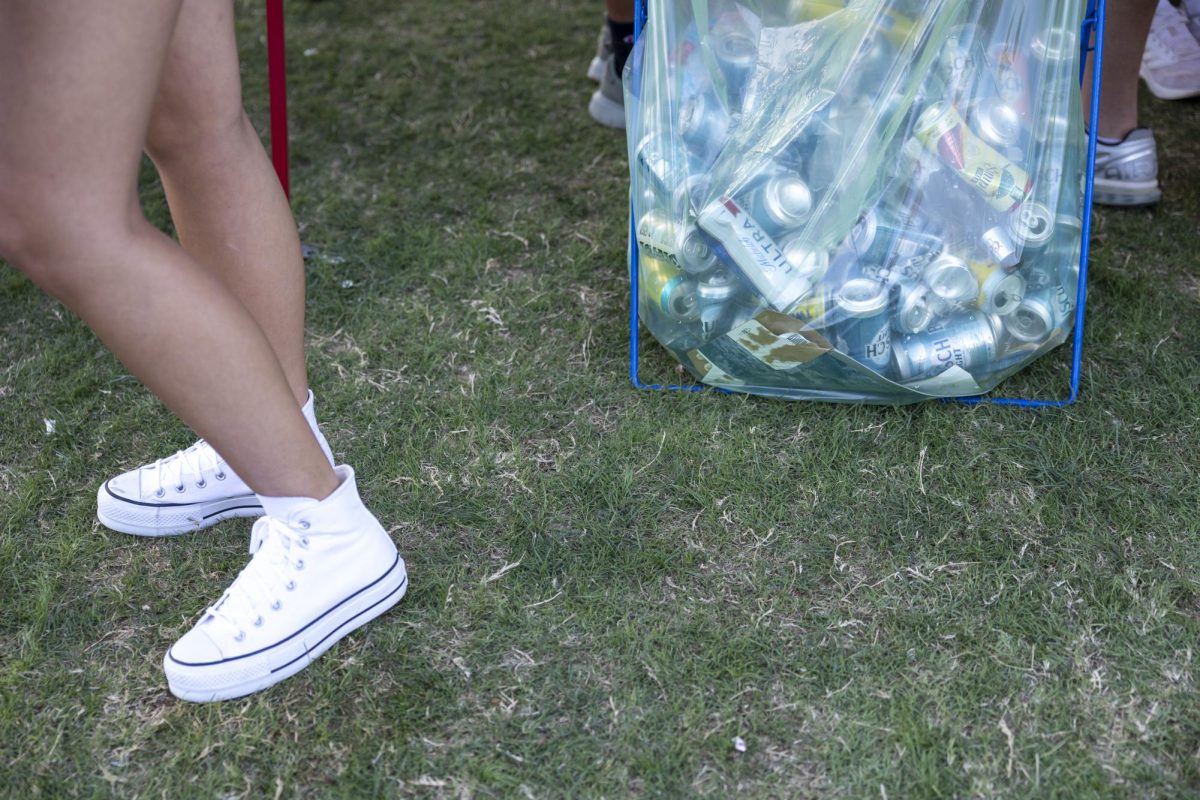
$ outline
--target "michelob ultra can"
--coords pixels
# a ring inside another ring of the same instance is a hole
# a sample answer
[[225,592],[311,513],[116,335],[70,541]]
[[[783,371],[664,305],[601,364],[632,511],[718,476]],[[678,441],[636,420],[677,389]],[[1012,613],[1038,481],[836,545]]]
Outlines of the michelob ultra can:
[[913,133],[926,147],[960,175],[994,208],[1002,212],[1011,211],[1024,201],[1032,189],[1033,184],[1029,174],[1008,160],[969,129],[953,105],[939,102],[930,106],[918,117]]
[[889,315],[889,292],[884,284],[867,279],[853,279],[845,282],[834,298],[838,315],[841,319],[836,328],[836,336],[841,350],[852,358],[882,374],[889,370],[891,363],[891,329]]
[[902,381],[918,380],[935,376],[955,365],[967,371],[988,364],[996,357],[1000,326],[997,319],[979,310],[937,320],[924,332],[903,337],[894,343],[893,350],[897,374]]

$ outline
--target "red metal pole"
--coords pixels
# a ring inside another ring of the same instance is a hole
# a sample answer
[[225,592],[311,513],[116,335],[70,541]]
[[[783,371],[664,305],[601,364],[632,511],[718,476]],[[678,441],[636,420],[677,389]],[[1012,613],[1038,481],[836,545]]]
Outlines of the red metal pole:
[[283,0],[266,0],[268,65],[271,129],[271,145],[272,159],[278,176],[285,193],[290,199],[286,89],[286,71]]

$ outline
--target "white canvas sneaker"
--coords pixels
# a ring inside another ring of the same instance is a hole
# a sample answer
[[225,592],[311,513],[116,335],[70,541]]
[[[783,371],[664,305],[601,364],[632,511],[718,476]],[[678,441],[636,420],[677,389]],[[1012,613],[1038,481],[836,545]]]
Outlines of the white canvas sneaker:
[[325,501],[262,497],[269,515],[254,522],[251,547],[253,557],[226,592],[206,611],[200,622],[169,649],[163,664],[171,693],[182,700],[205,702],[237,698],[262,690],[300,671],[347,634],[388,610],[404,596],[408,584],[405,565],[389,535],[359,499],[352,468],[343,465],[335,469],[341,484]]
[[[201,530],[233,517],[262,516],[263,508],[255,494],[208,443],[202,439],[192,446],[169,457],[124,473],[105,482],[97,492],[97,517],[102,524],[115,531],[143,536],[170,536]],[[316,422],[313,396],[311,390],[302,410],[327,458],[334,464],[330,449]]]

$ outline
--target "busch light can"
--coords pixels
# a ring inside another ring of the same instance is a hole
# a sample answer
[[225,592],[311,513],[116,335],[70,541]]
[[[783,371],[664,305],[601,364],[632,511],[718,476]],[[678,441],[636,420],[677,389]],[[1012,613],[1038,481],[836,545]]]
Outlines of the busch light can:
[[988,364],[995,358],[997,351],[999,324],[995,318],[979,310],[934,321],[926,331],[900,338],[893,346],[894,360],[898,377],[903,381],[919,380],[937,375],[953,366],[968,370]]
[[1075,297],[1072,289],[1056,284],[1027,294],[1012,314],[1003,318],[1004,328],[1009,337],[1018,342],[1039,344],[1049,339],[1055,330],[1063,327],[1067,324],[1075,310]]
[[986,313],[1001,316],[1013,313],[1019,305],[1025,294],[1025,280],[1019,272],[1011,271],[991,264],[979,262],[971,262],[970,266],[979,283],[978,307]]
[[889,294],[886,286],[881,283],[867,279],[852,279],[844,284],[835,296],[834,300],[840,320],[836,329],[836,336],[841,350],[852,358],[882,374],[889,370],[891,363],[891,330],[889,316]]
[[951,254],[943,254],[929,263],[924,270],[923,281],[930,290],[939,312],[943,312],[968,305],[975,301],[979,293],[978,279],[966,261]]

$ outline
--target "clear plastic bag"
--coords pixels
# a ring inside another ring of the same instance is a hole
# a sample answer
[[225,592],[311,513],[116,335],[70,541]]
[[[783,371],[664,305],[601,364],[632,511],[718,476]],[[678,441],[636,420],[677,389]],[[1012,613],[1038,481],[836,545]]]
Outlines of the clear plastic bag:
[[1079,98],[1081,0],[1032,3],[977,0],[649,0],[648,21],[625,73],[641,321],[701,382],[734,390],[794,398],[890,403],[980,394],[1065,340],[1074,322],[1086,148]]

